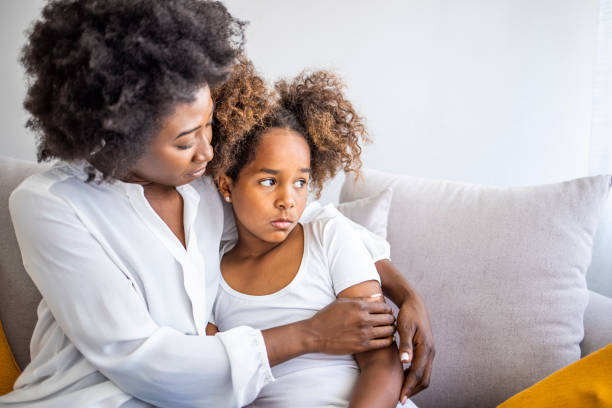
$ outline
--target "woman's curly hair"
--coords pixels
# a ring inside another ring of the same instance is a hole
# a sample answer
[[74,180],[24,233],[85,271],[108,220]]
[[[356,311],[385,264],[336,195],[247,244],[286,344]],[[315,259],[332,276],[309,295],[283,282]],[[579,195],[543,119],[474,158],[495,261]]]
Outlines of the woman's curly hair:
[[358,172],[361,165],[362,143],[370,142],[363,120],[342,93],[344,86],[338,77],[327,71],[304,72],[289,82],[282,80],[276,83],[273,91],[268,90],[265,82],[256,72],[251,62],[241,56],[227,82],[211,91],[215,106],[213,129],[214,158],[208,165],[208,174],[216,178],[223,174],[236,181],[241,169],[253,159],[260,136],[269,128],[283,128],[295,131],[304,137],[310,147],[311,157],[311,190],[319,197],[324,183],[335,176],[339,170]]
[[[38,159],[86,160],[102,173],[104,180],[123,176],[139,157],[146,152],[163,119],[180,103],[193,102],[197,89],[206,85],[213,87],[226,79],[243,47],[245,23],[233,18],[220,2],[193,0],[50,0],[42,11],[42,18],[34,24],[20,58],[29,80],[29,87],[24,106],[31,114],[27,124],[38,136]],[[90,168],[90,179],[94,176]]]

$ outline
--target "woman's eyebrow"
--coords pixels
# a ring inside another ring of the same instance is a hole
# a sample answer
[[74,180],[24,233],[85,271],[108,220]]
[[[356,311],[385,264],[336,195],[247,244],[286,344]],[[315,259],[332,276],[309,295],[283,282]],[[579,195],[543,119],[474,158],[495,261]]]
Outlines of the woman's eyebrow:
[[198,126],[192,129],[179,133],[179,134],[176,138],[175,136],[175,140],[179,138],[195,131],[201,128],[201,125]]

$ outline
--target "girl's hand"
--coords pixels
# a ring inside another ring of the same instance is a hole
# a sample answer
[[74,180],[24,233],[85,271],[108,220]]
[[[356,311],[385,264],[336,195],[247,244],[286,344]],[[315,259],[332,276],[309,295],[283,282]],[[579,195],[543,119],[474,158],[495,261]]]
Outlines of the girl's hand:
[[305,327],[312,341],[312,351],[338,355],[343,354],[355,354],[365,351],[387,347],[392,344],[395,328],[393,324],[395,320],[390,306],[381,302],[374,302],[368,298],[352,298],[350,299],[338,299],[318,312],[315,316],[305,321]]

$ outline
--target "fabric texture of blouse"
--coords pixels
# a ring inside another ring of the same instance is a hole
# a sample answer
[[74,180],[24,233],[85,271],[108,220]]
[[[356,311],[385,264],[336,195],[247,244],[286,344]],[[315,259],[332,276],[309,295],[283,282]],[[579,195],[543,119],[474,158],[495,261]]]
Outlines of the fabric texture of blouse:
[[[173,407],[240,407],[252,401],[266,384],[274,381],[261,331],[244,325],[212,336],[205,336],[205,327],[211,314],[219,280],[219,246],[221,241],[235,239],[236,232],[233,217],[221,200],[212,181],[205,177],[177,188],[184,201],[185,248],[149,204],[140,185],[117,181],[110,183],[86,182],[85,165],[58,163],[51,170],[27,178],[10,196],[9,206],[25,268],[44,298],[37,309],[38,319],[30,345],[32,360],[15,383],[14,391],[0,398],[0,407],[127,407],[148,406]],[[388,243],[360,230],[370,251],[379,259],[388,257]]]

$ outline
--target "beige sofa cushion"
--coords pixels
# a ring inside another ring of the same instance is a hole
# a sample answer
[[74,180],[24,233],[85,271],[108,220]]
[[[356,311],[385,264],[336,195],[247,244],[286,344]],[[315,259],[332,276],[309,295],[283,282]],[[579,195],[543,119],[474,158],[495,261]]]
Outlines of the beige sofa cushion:
[[348,177],[341,194],[341,202],[370,196],[388,187],[394,190],[388,222],[388,237],[393,261],[426,300],[432,322],[437,351],[430,387],[412,400],[421,407],[492,407],[548,375],[580,358],[580,343],[583,337],[583,314],[588,301],[585,274],[591,259],[593,240],[601,208],[610,187],[610,176],[600,176],[541,186],[513,188],[497,188],[393,175],[366,169],[362,182],[356,184]]

